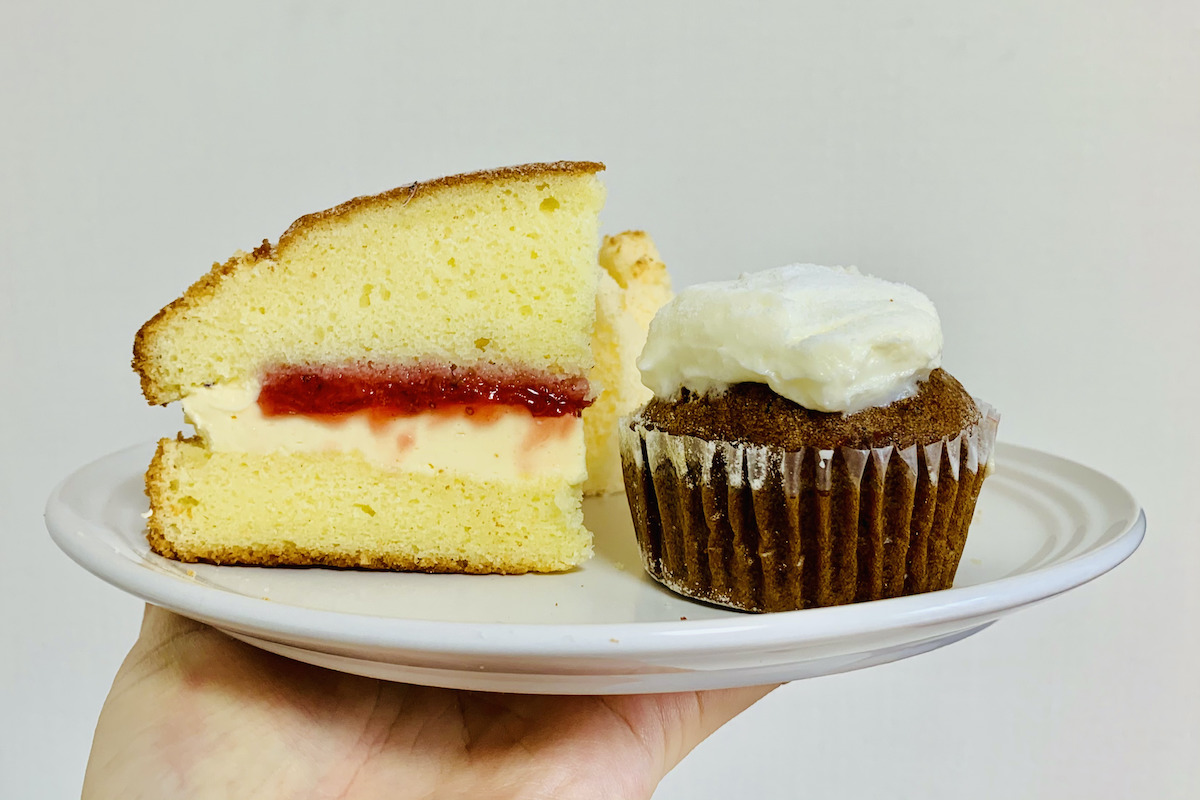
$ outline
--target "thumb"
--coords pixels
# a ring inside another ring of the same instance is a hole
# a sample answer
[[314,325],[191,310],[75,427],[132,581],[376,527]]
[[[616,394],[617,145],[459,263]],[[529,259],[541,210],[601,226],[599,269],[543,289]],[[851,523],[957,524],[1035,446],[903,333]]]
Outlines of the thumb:
[[663,696],[664,704],[662,711],[664,725],[663,776],[672,769],[701,742],[725,724],[780,686],[774,685],[703,691]]

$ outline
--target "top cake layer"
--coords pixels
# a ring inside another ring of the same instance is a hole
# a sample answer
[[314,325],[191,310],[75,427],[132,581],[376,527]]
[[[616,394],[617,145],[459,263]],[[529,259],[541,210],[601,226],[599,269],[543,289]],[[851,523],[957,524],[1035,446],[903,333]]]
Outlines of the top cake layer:
[[296,221],[279,239],[219,265],[148,322],[136,335],[133,364],[148,402],[160,404],[181,398],[193,387],[254,377],[275,365],[322,367],[331,364],[366,363],[403,366],[416,364],[511,365],[552,375],[585,376],[592,363],[590,343],[595,311],[597,219],[605,194],[596,174],[604,165],[588,162],[557,162],[478,172],[429,181],[354,200]]

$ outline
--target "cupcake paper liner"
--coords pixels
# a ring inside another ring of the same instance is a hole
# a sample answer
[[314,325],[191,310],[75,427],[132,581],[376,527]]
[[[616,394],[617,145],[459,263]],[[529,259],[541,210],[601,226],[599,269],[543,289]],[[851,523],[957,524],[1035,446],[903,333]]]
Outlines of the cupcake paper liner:
[[780,448],[668,434],[646,426],[638,415],[621,420],[620,431],[623,466],[632,515],[646,572],[675,592],[695,599],[749,611],[775,611],[844,604],[950,588],[954,578],[982,482],[990,470],[999,416],[990,405],[976,401],[981,413],[980,422],[961,433],[924,446],[785,450]]

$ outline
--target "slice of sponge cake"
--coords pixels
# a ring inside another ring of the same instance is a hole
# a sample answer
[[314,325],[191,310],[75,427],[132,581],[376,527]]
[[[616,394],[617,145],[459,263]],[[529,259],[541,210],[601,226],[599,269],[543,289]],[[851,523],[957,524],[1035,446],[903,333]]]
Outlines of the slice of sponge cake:
[[597,292],[597,217],[604,197],[596,163],[560,162],[473,173],[403,187],[299,219],[278,240],[222,263],[142,327],[135,340],[134,363],[149,403],[181,402],[197,436],[162,441],[147,475],[149,541],[156,552],[183,560],[249,564],[315,564],[438,571],[519,573],[568,569],[589,556],[592,538],[582,524],[581,489],[586,474],[582,414],[594,396],[588,381]]
[[597,318],[594,338],[595,365],[589,376],[597,399],[583,414],[587,455],[588,478],[584,485],[585,495],[600,495],[625,491],[618,442],[617,421],[621,416],[632,413],[652,397],[652,392],[643,385],[635,362],[645,344],[649,324],[657,310],[672,297],[671,287],[666,268],[651,237],[643,231],[628,231],[604,238],[599,251],[600,272],[596,306]]

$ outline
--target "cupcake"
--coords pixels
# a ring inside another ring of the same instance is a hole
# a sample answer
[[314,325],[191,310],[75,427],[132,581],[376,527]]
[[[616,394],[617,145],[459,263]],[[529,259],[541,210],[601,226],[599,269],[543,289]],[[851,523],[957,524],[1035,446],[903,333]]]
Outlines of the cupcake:
[[644,566],[657,581],[687,597],[749,611],[777,611],[836,605],[938,590],[951,587],[983,480],[990,471],[998,415],[941,368],[942,334],[936,308],[920,291],[843,268],[795,265],[686,289],[655,315],[638,367],[654,398],[620,426],[623,472]]

